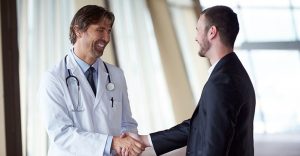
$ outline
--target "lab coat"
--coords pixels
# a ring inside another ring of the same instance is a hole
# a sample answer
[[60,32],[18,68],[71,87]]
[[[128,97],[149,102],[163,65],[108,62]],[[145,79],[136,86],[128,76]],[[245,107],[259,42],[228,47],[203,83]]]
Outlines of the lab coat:
[[[75,60],[72,51],[68,53],[66,64],[64,59],[45,74],[42,80],[39,93],[43,123],[45,125],[49,138],[50,145],[48,152],[48,156],[97,156],[110,155],[109,153],[105,153],[105,149],[110,149],[111,143],[108,138],[112,136],[119,135],[123,132],[130,132],[137,133],[137,123],[132,117],[131,111],[129,103],[126,82],[122,70],[112,65],[107,64],[108,69],[110,74],[111,80],[115,85],[114,91],[109,91],[105,88],[108,83],[108,74],[105,69],[103,61],[99,58],[98,69],[97,95],[95,96],[84,74]],[[71,74],[76,76],[79,82],[79,92],[75,80],[68,81],[68,87],[65,80],[69,75],[67,69],[70,69]],[[112,105],[111,97],[115,98]]]

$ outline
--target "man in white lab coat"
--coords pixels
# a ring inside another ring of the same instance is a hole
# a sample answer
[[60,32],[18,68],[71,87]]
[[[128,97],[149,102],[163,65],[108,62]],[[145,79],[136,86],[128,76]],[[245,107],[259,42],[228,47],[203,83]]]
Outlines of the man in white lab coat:
[[96,156],[120,154],[122,148],[128,149],[130,155],[137,155],[146,148],[139,142],[128,136],[124,137],[119,137],[122,133],[127,132],[137,133],[137,123],[132,117],[131,111],[128,98],[126,82],[122,70],[101,60],[101,57],[106,46],[110,40],[111,31],[114,20],[114,14],[101,7],[93,5],[87,5],[78,10],[73,19],[70,26],[70,40],[73,46],[65,57],[61,62],[49,70],[44,76],[40,88],[40,101],[43,118],[43,122],[46,128],[50,142],[48,156]]

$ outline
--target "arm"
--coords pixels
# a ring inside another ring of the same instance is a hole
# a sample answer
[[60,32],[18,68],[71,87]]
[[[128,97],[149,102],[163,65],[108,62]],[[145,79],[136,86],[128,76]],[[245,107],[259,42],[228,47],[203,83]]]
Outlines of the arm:
[[150,134],[153,146],[154,149],[157,155],[161,155],[168,152],[182,147],[186,145],[187,145],[187,140],[189,135],[190,125],[190,120],[186,120],[183,122],[175,126],[170,129],[153,133]]
[[120,75],[122,90],[122,124],[121,122],[122,133],[126,132],[130,132],[133,133],[138,134],[137,126],[138,126],[137,122],[136,121],[132,116],[130,105],[128,97],[127,86],[125,78],[123,73],[121,69]]

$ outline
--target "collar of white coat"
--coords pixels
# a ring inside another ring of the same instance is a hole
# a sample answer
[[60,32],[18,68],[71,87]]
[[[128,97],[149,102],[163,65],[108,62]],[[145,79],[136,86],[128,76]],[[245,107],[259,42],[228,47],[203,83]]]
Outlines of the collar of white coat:
[[[96,98],[96,101],[99,100],[103,93],[106,85],[102,85],[107,83],[108,74],[105,69],[104,64],[101,58],[100,58],[96,60],[98,60],[98,70],[99,68],[97,75],[98,73],[98,83],[96,87],[97,87],[97,95],[99,94],[98,98]],[[84,74],[81,70],[74,57],[71,50],[70,50],[67,57],[67,69],[70,69],[73,75],[75,75],[77,77],[78,75],[82,75],[79,73],[82,73],[83,76]],[[99,93],[98,92],[99,90]]]
[[[67,60],[67,69],[70,69],[71,71],[75,71],[79,69],[83,72],[81,73],[86,73],[84,72],[88,69],[85,70],[85,66],[84,68],[81,68],[75,57],[77,57],[73,52],[71,49],[68,53]],[[92,65],[98,73],[98,76],[101,72],[101,74],[105,73],[107,74],[103,74],[106,76],[109,74],[107,73],[106,73],[106,69],[105,69],[103,60],[100,58]],[[79,62],[81,61],[86,64],[86,63],[78,58],[80,60]]]
[[90,65],[85,62],[77,56],[74,52],[74,48],[72,48],[71,51],[74,58],[76,62],[79,66],[83,73],[84,73],[88,70],[90,66],[94,67],[95,71],[98,71],[99,60],[101,59],[97,59],[93,65]]

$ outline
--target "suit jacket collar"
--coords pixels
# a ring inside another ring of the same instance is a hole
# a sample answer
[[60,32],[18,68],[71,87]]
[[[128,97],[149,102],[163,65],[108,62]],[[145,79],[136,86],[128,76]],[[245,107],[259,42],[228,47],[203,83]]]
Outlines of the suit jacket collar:
[[222,58],[221,58],[217,64],[216,65],[211,74],[209,78],[211,77],[224,67],[224,65],[225,65],[232,61],[233,60],[237,59],[237,54],[236,56],[235,52],[232,52],[226,55]]

